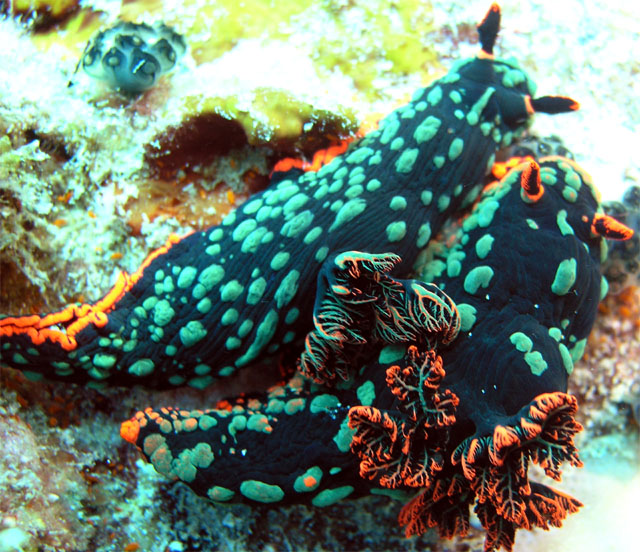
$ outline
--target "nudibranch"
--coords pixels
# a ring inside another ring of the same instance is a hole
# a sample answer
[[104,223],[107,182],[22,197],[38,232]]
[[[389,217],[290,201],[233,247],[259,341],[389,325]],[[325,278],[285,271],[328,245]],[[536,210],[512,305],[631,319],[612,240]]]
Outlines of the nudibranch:
[[395,275],[408,276],[419,252],[452,214],[475,199],[498,149],[510,144],[527,129],[534,112],[556,113],[578,109],[573,99],[556,96],[533,97],[535,86],[514,60],[502,60],[492,55],[501,13],[495,4],[478,28],[482,48],[477,57],[456,63],[444,77],[415,93],[411,101],[382,120],[377,128],[317,172],[290,171],[273,175],[271,186],[228,215],[220,225],[168,243],[150,255],[134,275],[122,274],[111,291],[95,304],[76,304],[51,314],[0,318],[0,361],[24,371],[67,382],[168,388],[186,384],[200,388],[283,347],[291,347],[311,329],[316,278],[324,262],[346,251],[386,251],[402,258]]
[[574,418],[578,401],[565,391],[575,361],[580,358],[606,286],[599,270],[606,251],[605,239],[627,239],[632,231],[601,212],[591,178],[570,159],[554,156],[534,161],[527,157],[499,181],[486,187],[473,207],[446,241],[432,240],[427,249],[422,277],[430,282],[396,279],[388,274],[401,260],[393,253],[344,252],[325,264],[320,274],[314,324],[300,362],[301,371],[286,384],[206,410],[146,409],[122,425],[121,435],[138,447],[159,472],[184,482],[196,492],[216,502],[307,503],[321,507],[371,492],[400,491],[415,493],[398,517],[408,536],[436,527],[442,537],[467,534],[472,506],[487,534],[484,550],[512,549],[516,530],[557,526],[581,505],[578,500],[527,477],[530,463],[538,464],[548,476],[559,481],[563,462],[581,466],[573,438],[582,428]]
[[134,23],[121,21],[97,34],[88,42],[75,70],[80,67],[91,77],[104,81],[113,88],[130,95],[137,95],[152,87],[160,76],[174,68],[177,61],[186,52],[186,44],[183,37],[161,22],[152,26],[142,23]]

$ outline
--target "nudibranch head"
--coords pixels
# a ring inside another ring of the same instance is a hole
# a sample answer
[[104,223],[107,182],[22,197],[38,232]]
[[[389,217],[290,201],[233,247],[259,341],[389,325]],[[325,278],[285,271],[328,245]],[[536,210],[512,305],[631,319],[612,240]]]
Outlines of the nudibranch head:
[[113,26],[100,32],[90,40],[83,53],[79,64],[88,75],[104,81],[110,86],[130,95],[140,94],[153,86],[161,75],[171,70],[186,50],[185,39],[171,28],[162,23],[158,23],[152,26],[142,23],[119,22]]
[[545,96],[533,98],[536,86],[521,68],[516,60],[496,58],[493,51],[498,34],[500,23],[500,8],[495,2],[477,28],[481,47],[476,58],[455,63],[450,73],[452,78],[462,77],[469,83],[475,83],[475,86],[469,87],[469,94],[478,96],[489,89],[497,100],[495,116],[500,117],[507,127],[515,129],[528,121],[533,113],[540,112],[553,114],[577,110],[580,104],[570,98],[562,96]]

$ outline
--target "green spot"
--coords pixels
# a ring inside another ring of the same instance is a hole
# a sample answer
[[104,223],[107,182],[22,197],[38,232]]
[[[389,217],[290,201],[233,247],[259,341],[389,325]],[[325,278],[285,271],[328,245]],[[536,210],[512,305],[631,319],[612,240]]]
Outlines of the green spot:
[[531,351],[533,346],[533,341],[525,334],[521,332],[516,332],[510,335],[510,342],[514,345],[517,350],[521,352],[526,353]]
[[142,377],[151,374],[153,371],[155,366],[154,362],[150,359],[140,359],[132,364],[128,369],[128,372],[136,376]]
[[172,375],[174,376],[169,377],[168,382],[175,386],[180,386],[184,384],[185,380],[185,378],[181,376],[177,375]]
[[205,414],[198,419],[198,424],[199,428],[203,431],[207,431],[213,427],[217,426],[218,422],[216,418]]
[[555,327],[551,327],[548,331],[550,337],[552,337],[556,342],[560,342],[561,341],[563,336],[562,331],[560,328]]
[[430,205],[432,201],[433,197],[433,192],[430,190],[425,190],[421,192],[421,202],[426,206]]
[[429,116],[421,122],[417,127],[414,133],[414,138],[419,145],[432,139],[435,137],[441,125],[441,121],[437,118],[433,116]]
[[241,432],[245,430],[247,426],[247,418],[242,415],[235,415],[231,420],[228,425],[228,431],[231,436],[236,440],[236,436],[238,432]]
[[381,182],[377,179],[371,179],[366,185],[366,190],[369,192],[373,192],[377,190],[382,186]]
[[268,219],[271,215],[272,207],[271,207],[267,205],[263,205],[258,211],[255,216],[255,220],[259,223],[261,223]]
[[403,148],[405,142],[403,137],[396,137],[391,143],[389,147],[392,151],[397,151]]
[[557,224],[563,236],[574,235],[574,231],[572,227],[567,221],[567,216],[568,214],[566,210],[562,209],[557,214]]
[[400,122],[392,115],[381,122],[382,129],[382,133],[380,139],[380,143],[384,145],[388,144],[393,138],[400,127]]
[[494,215],[496,211],[500,205],[498,201],[494,200],[487,201],[483,201],[479,206],[478,213],[478,226],[483,228],[487,228],[491,223],[493,219]]
[[570,351],[572,359],[574,363],[579,361],[583,356],[587,340],[584,338],[575,343],[575,344]]
[[330,232],[338,228],[345,223],[352,220],[363,212],[364,212],[367,206],[367,202],[362,198],[356,198],[348,201],[341,206],[336,214],[335,220],[329,228]]
[[248,291],[246,301],[249,304],[253,305],[257,304],[260,300],[266,288],[266,280],[261,277],[252,282],[248,288]]
[[[482,95],[470,109],[467,115],[467,123],[472,126],[478,124],[481,115],[491,97],[496,90],[492,87],[488,87]],[[481,123],[481,129],[486,136],[490,131],[490,123]],[[482,125],[488,125],[488,129],[483,127]]]
[[531,371],[534,375],[539,376],[549,367],[546,362],[543,358],[541,353],[537,351],[533,351],[525,353],[524,358],[529,367]]
[[93,359],[93,363],[96,367],[100,368],[105,369],[111,368],[116,363],[117,359],[115,356],[111,355],[98,353],[99,354],[94,355]]
[[303,240],[304,244],[307,245],[311,244],[314,241],[319,237],[321,236],[323,232],[323,228],[319,226],[317,226],[308,231]]
[[142,305],[145,310],[148,311],[152,309],[158,301],[159,300],[156,296],[151,296],[144,300]]
[[577,199],[577,194],[576,190],[568,186],[565,186],[562,191],[562,194],[565,200],[570,203],[575,203]]
[[368,406],[372,405],[376,395],[375,391],[375,387],[372,381],[366,381],[361,385],[357,388],[356,393],[358,399],[363,406]]
[[[216,264],[212,264],[200,272],[198,279],[199,283],[204,287],[206,291],[209,291],[223,279],[225,274],[224,270],[221,266]],[[198,299],[202,297],[196,297],[195,290],[197,286],[193,290],[194,297]]]
[[406,223],[403,221],[395,221],[387,225],[386,230],[388,241],[393,242],[397,242],[401,240],[405,237],[407,228],[406,227]]
[[487,288],[489,285],[494,273],[493,269],[488,266],[479,266],[474,268],[466,275],[463,287],[466,292],[474,296],[478,292],[479,288]]
[[231,280],[221,287],[220,293],[221,299],[224,302],[234,301],[240,296],[244,289],[243,285],[242,285],[236,280]]
[[569,350],[563,343],[559,343],[558,347],[560,352],[564,367],[568,375],[572,374],[574,367],[572,356]]
[[402,210],[406,209],[407,205],[407,203],[406,199],[402,196],[394,196],[391,200],[389,204],[390,208],[395,211]]
[[244,355],[238,358],[236,362],[236,366],[240,367],[245,365],[256,358],[263,348],[272,338],[277,328],[278,320],[278,315],[276,311],[271,309],[265,316],[257,327],[254,340],[249,347]]
[[247,422],[247,429],[268,434],[273,430],[269,424],[268,418],[263,414],[252,414],[249,418]]
[[153,321],[155,325],[162,327],[166,326],[172,319],[175,314],[175,312],[170,303],[165,298],[154,305],[153,312]]
[[207,331],[200,321],[193,320],[188,322],[185,326],[181,327],[179,331],[179,338],[185,347],[190,347],[203,339],[207,335]]
[[254,324],[252,320],[248,319],[245,319],[241,324],[238,329],[237,334],[240,338],[244,338],[245,336],[249,334],[249,333],[253,327]]
[[315,259],[319,262],[323,262],[326,258],[330,249],[326,246],[322,246],[324,247],[319,248],[315,255]]
[[424,247],[429,241],[431,237],[431,227],[429,221],[421,225],[418,230],[418,235],[416,245],[420,248]]
[[238,349],[241,345],[241,340],[234,336],[231,336],[227,338],[225,342],[225,346],[227,350],[233,350]]
[[452,90],[449,94],[450,99],[456,104],[458,104],[462,101],[462,97],[460,93],[456,90]]
[[486,234],[476,242],[475,248],[478,258],[482,259],[486,258],[486,257],[491,250],[494,241],[494,237],[489,234]]
[[412,170],[419,153],[419,149],[415,148],[405,149],[397,160],[395,166],[397,172],[405,174],[410,172]]
[[342,452],[349,452],[353,436],[356,430],[349,428],[348,423],[348,417],[345,417],[341,423],[339,430],[333,439],[338,449]]
[[449,195],[444,194],[439,197],[437,203],[438,211],[442,213],[443,212],[449,207],[450,201],[451,199]]
[[427,102],[433,106],[437,105],[441,101],[443,94],[442,88],[438,85],[436,85],[428,93],[426,98]]
[[435,166],[435,167],[439,169],[443,167],[445,163],[445,159],[444,156],[438,155],[433,157],[433,162]]
[[602,301],[606,296],[608,294],[609,288],[608,280],[603,276],[601,278],[600,299]]
[[224,313],[221,318],[221,325],[225,326],[233,324],[238,320],[239,314],[237,310],[233,308],[228,308]]
[[283,212],[286,219],[287,219],[301,207],[310,199],[305,193],[299,193],[287,200],[283,207]]
[[393,363],[399,361],[403,359],[406,353],[406,346],[399,344],[395,344],[393,345],[387,345],[380,351],[378,359],[378,363],[383,364],[388,364]]
[[314,506],[319,507],[324,507],[332,505],[347,497],[353,492],[354,488],[348,485],[332,489],[326,489],[318,493],[311,501]]
[[571,258],[561,261],[557,269],[555,277],[551,287],[553,293],[560,296],[567,294],[576,281],[577,273],[577,264],[576,259]]
[[200,313],[204,314],[208,313],[211,309],[212,308],[212,304],[211,300],[207,297],[206,297],[202,299],[196,304],[196,308]]
[[539,228],[539,224],[538,226],[537,222],[530,218],[527,218],[526,221],[527,225],[532,229],[534,230],[538,230]]
[[555,175],[551,171],[556,172],[551,168],[544,167],[546,168],[541,168],[540,173],[542,183],[548,185],[553,185],[557,183],[557,179]]
[[218,502],[226,502],[232,499],[235,494],[234,491],[224,487],[219,486],[215,486],[208,489],[207,494],[208,498],[213,501]]
[[471,305],[464,303],[459,303],[456,305],[461,319],[461,331],[466,332],[471,330],[476,321],[476,317],[477,311],[475,307]]
[[241,245],[241,251],[244,253],[254,253],[258,248],[268,231],[266,227],[258,227],[247,236],[243,241]]
[[[364,188],[359,184],[355,184],[351,186],[350,187],[350,188],[345,191],[345,195],[348,199],[352,199],[355,198],[360,195],[364,192]],[[362,176],[363,179],[365,177],[362,175],[358,175],[358,178]]]
[[278,485],[272,485],[256,480],[248,480],[242,482],[240,486],[240,491],[243,496],[253,501],[264,503],[271,503],[280,501],[285,496],[283,491]]
[[321,468],[317,466],[313,466],[300,475],[295,479],[293,487],[296,492],[308,492],[316,490],[320,483],[323,475]]
[[282,269],[288,262],[290,258],[290,254],[285,251],[280,251],[274,255],[271,261],[270,266],[272,270],[276,271]]
[[299,309],[296,307],[294,307],[288,311],[285,317],[285,323],[287,324],[291,324],[295,322],[298,318],[300,313]]
[[565,174],[564,179],[567,185],[571,186],[574,190],[580,190],[582,182],[577,172],[571,169],[569,169]]
[[352,164],[360,164],[364,162],[368,157],[374,153],[374,150],[368,147],[360,147],[348,155],[345,159],[346,162]]
[[211,366],[204,364],[198,364],[194,369],[195,373],[198,375],[204,375],[208,374],[211,370]]
[[276,304],[279,309],[288,304],[294,297],[298,289],[298,281],[300,276],[300,272],[296,270],[291,270],[283,279],[275,293],[274,298],[276,300]]
[[310,406],[310,411],[314,414],[332,409],[340,406],[340,401],[336,396],[329,394],[324,394],[316,396],[312,400]]
[[258,211],[258,210],[262,205],[262,200],[260,199],[255,199],[248,202],[242,207],[242,211],[246,214],[253,214]]
[[453,161],[463,152],[464,143],[463,138],[457,137],[452,140],[448,152],[448,160]]
[[182,269],[180,273],[178,278],[177,283],[178,288],[184,289],[190,286],[194,280],[198,272],[196,268],[192,266],[187,266]]

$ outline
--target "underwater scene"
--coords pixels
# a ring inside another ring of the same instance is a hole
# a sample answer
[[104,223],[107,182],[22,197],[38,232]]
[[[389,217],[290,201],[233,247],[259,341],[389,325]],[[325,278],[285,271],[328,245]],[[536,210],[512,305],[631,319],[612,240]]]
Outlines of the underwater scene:
[[640,9],[623,0],[509,1],[463,0],[0,0],[0,552],[381,551],[484,552],[604,552],[634,549],[640,501],[640,109]]

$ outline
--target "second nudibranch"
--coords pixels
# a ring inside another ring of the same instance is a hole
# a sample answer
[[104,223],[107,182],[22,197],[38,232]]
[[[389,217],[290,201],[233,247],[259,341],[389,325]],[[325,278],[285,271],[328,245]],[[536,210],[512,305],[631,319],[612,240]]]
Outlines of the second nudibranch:
[[535,86],[515,62],[494,58],[493,48],[499,25],[499,9],[495,4],[478,28],[482,49],[477,57],[456,63],[447,75],[415,93],[411,101],[382,120],[379,127],[316,173],[295,171],[274,175],[271,186],[228,215],[218,226],[173,241],[151,255],[134,275],[122,274],[114,288],[96,304],[73,305],[53,314],[9,317],[0,320],[0,361],[29,373],[71,382],[165,388],[187,384],[199,388],[297,340],[311,328],[315,279],[326,258],[350,250],[393,253],[403,258],[397,272],[400,277],[409,273],[418,254],[451,214],[473,200],[494,160],[494,153],[525,131],[535,110],[554,113],[576,109],[578,104],[565,97],[532,98]]

